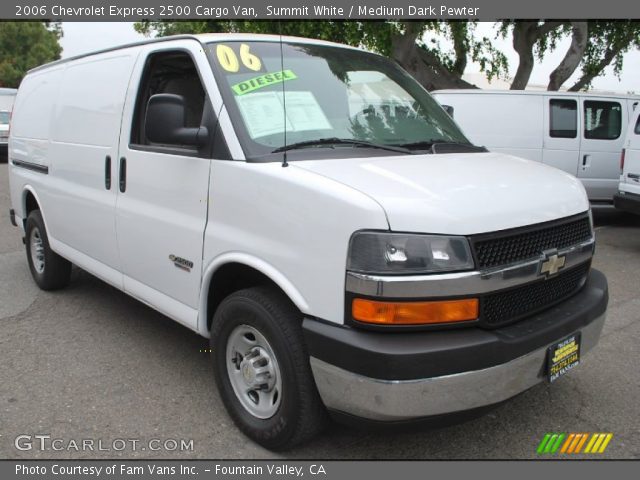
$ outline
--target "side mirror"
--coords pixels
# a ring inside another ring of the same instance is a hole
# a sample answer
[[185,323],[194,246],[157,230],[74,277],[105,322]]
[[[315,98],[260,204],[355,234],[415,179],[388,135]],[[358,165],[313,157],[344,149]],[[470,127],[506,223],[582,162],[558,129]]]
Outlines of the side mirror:
[[453,107],[449,105],[444,105],[443,103],[442,107],[451,118],[455,117],[454,116],[454,107]]
[[146,111],[145,126],[145,135],[151,142],[160,144],[202,146],[206,144],[208,139],[208,132],[207,128],[202,126],[194,128],[189,128],[185,127],[185,112],[184,97],[172,94],[155,94],[149,99]]

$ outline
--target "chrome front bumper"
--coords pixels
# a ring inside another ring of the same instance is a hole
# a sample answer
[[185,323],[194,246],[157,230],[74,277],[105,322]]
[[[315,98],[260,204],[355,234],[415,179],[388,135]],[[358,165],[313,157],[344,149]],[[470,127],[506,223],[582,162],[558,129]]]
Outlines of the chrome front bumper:
[[[472,409],[495,404],[508,399],[543,381],[545,377],[546,358],[548,345],[523,356],[502,364],[483,369],[436,377],[401,381],[375,379],[353,373],[325,362],[312,356],[310,361],[315,381],[321,397],[327,408],[366,419],[382,421],[401,421]],[[581,329],[581,358],[597,344],[607,315],[603,314]]]

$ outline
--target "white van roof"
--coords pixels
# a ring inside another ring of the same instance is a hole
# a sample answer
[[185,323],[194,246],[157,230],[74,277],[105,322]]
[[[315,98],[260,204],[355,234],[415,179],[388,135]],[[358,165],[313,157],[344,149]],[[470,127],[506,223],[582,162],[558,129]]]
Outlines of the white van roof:
[[150,44],[170,41],[175,40],[192,39],[204,44],[223,41],[271,42],[279,42],[281,38],[283,42],[331,46],[357,50],[364,50],[351,46],[322,40],[312,39],[301,37],[264,34],[236,33],[207,33],[205,34],[196,34],[176,35],[164,37],[160,37],[121,45],[70,57],[47,63],[29,70],[29,73],[78,59],[107,52]]
[[17,91],[17,89],[9,88],[0,88],[0,95],[12,96],[16,95]]
[[636,100],[640,99],[640,95],[625,94],[621,94],[610,92],[579,92],[557,91],[533,90],[502,90],[480,89],[444,89],[431,92],[433,94],[452,94],[475,95],[505,95],[520,96],[524,95],[533,96],[550,95],[563,97],[562,96],[574,97],[577,96],[610,97],[621,98]]

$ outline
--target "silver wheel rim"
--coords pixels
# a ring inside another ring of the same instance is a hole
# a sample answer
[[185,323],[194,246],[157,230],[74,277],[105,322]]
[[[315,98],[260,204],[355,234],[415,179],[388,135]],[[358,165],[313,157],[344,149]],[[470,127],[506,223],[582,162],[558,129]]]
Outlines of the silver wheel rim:
[[34,227],[31,231],[30,236],[30,250],[31,258],[33,266],[37,273],[42,274],[45,268],[45,253],[43,241],[38,227]]
[[254,327],[247,325],[240,325],[233,330],[228,338],[226,350],[227,370],[230,382],[235,393],[242,406],[253,416],[260,419],[266,419],[272,417],[278,410],[282,396],[282,378],[275,354],[266,338]]

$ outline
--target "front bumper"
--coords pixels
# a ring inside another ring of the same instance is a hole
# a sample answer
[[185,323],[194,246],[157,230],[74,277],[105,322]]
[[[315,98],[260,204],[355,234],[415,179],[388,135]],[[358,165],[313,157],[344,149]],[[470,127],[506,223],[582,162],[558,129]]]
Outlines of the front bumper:
[[635,194],[626,192],[620,192],[614,196],[614,208],[631,213],[640,214],[640,195]]
[[581,331],[581,356],[597,344],[605,320],[608,297],[607,281],[602,273],[593,269],[585,286],[579,293],[552,308],[514,324],[495,330],[472,328],[442,331],[397,333],[364,331],[334,326],[307,319],[303,323],[314,378],[322,400],[330,410],[376,421],[402,421],[468,410],[499,403],[524,391],[544,380],[547,347],[576,331]]

